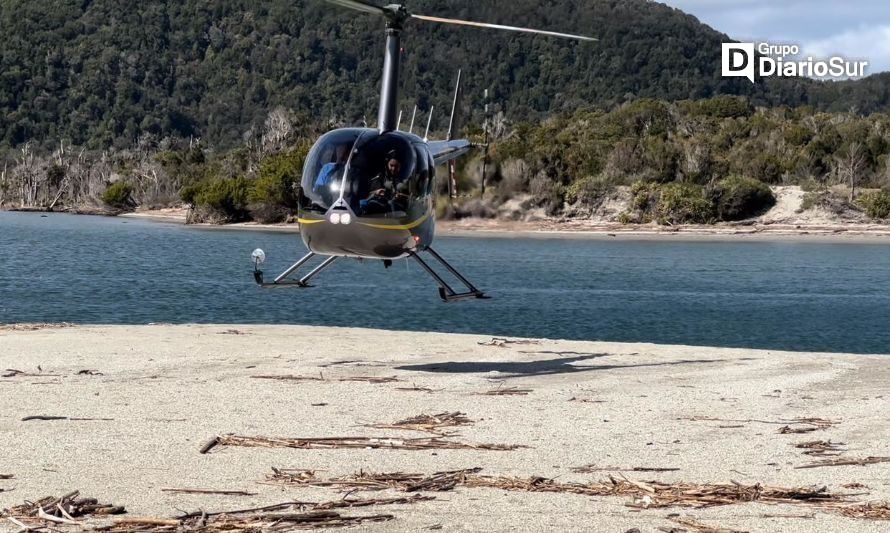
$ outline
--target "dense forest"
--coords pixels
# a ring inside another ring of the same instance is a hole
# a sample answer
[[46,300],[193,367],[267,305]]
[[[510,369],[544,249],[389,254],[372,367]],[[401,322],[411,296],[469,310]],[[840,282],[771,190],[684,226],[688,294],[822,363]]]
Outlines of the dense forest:
[[[323,126],[375,120],[382,51],[382,21],[316,0],[243,1],[154,0],[132,3],[103,0],[0,1],[0,31],[4,40],[0,55],[0,146],[16,148],[27,142],[42,149],[63,142],[93,150],[131,147],[143,133],[163,137],[200,138],[206,147],[232,149],[260,131],[268,114],[279,106],[293,111],[301,123]],[[752,85],[747,80],[720,78],[720,43],[728,38],[678,10],[646,0],[519,0],[500,2],[414,0],[409,7],[421,13],[577,32],[598,37],[600,42],[587,43],[411,21],[404,40],[403,109],[437,107],[434,127],[443,128],[457,68],[465,70],[467,109],[478,123],[483,89],[490,89],[491,102],[513,121],[525,121],[593,106],[608,108],[638,98],[656,98],[671,101],[707,98],[723,94],[748,96],[755,105],[811,105],[819,110],[873,112],[890,106],[890,74],[853,82],[823,83],[807,80],[771,80]]]
[[[890,217],[890,182],[890,73],[839,83],[797,79],[749,81],[720,78],[720,42],[728,38],[676,9],[643,0],[570,0],[491,2],[417,0],[410,5],[416,12],[576,32],[600,37],[599,43],[584,43],[412,22],[404,43],[402,109],[437,107],[432,130],[445,129],[456,69],[465,69],[466,136],[481,141],[481,91],[491,89],[492,141],[486,200],[467,206],[440,203],[441,214],[491,216],[497,206],[521,195],[551,215],[585,216],[619,188],[630,188],[633,202],[622,218],[628,222],[708,222],[744,218],[764,210],[774,199],[768,185],[797,184],[809,190],[808,204],[863,211],[873,218]],[[315,0],[248,2],[238,0],[122,3],[105,0],[34,2],[0,0],[0,25],[5,39],[0,59],[0,207],[129,209],[189,203],[197,221],[284,220],[294,212],[303,159],[315,136],[331,127],[375,120],[382,52],[381,21]],[[479,154],[461,163],[461,191],[475,194],[480,175]],[[835,184],[844,184],[850,194],[842,199],[828,191]]]

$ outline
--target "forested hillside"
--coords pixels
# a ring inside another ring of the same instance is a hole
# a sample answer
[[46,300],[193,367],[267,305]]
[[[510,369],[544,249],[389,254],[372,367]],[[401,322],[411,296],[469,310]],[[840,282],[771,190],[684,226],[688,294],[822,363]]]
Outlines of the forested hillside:
[[[0,0],[0,146],[14,147],[30,141],[35,146],[52,146],[61,141],[90,149],[130,146],[146,132],[159,137],[200,137],[205,146],[230,149],[261,128],[270,111],[280,106],[295,113],[301,127],[351,123],[375,117],[382,49],[382,21],[313,0],[215,0],[121,2],[108,0]],[[676,9],[642,0],[514,0],[507,2],[466,0],[413,0],[409,7],[421,13],[577,32],[601,38],[596,44],[412,22],[404,40],[403,108],[437,106],[439,126],[443,128],[457,67],[465,69],[467,109],[479,109],[482,90],[490,87],[493,101],[514,122],[594,106],[608,109],[634,98],[649,97],[672,101],[733,94],[749,96],[754,104],[813,105],[820,109],[866,113],[887,108],[890,98],[890,75],[837,85],[801,80],[753,85],[742,79],[720,79],[719,43],[727,38]]]

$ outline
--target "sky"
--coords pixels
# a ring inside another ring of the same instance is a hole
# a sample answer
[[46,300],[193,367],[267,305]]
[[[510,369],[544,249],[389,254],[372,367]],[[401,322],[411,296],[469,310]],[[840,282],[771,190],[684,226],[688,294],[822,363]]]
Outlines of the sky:
[[773,0],[658,0],[693,15],[706,24],[738,41],[769,42],[773,44],[798,44],[801,48],[801,54],[821,58],[840,55],[848,59],[869,61],[867,75],[890,70],[890,0],[815,0],[803,1],[793,0],[785,2]]

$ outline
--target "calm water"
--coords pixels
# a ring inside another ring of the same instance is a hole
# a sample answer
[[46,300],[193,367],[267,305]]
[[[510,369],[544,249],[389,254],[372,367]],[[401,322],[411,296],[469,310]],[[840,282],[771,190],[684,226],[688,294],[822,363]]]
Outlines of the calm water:
[[0,322],[152,323],[159,322],[314,324],[561,338],[890,354],[890,245],[771,242],[670,242],[457,238],[437,239],[438,250],[495,299],[443,304],[431,280],[415,264],[400,260],[387,272],[380,262],[341,261],[319,276],[313,289],[261,290],[253,284],[249,253],[258,246],[268,252],[267,275],[274,276],[304,251],[298,236],[291,234],[192,228],[134,220],[80,216],[0,213]]

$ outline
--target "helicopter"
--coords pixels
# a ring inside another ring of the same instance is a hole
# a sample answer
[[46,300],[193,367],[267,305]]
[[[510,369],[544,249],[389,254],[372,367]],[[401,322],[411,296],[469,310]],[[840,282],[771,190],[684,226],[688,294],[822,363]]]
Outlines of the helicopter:
[[[365,0],[324,0],[332,4],[385,19],[385,47],[377,128],[339,128],[322,135],[308,152],[297,192],[300,235],[309,252],[268,283],[259,267],[267,258],[262,249],[255,249],[252,255],[255,282],[262,287],[309,287],[309,281],[340,258],[382,260],[387,269],[395,259],[412,258],[435,280],[442,301],[488,297],[432,248],[435,229],[436,166],[447,163],[467,153],[474,146],[468,139],[452,139],[460,90],[459,74],[448,132],[445,140],[429,140],[426,133],[423,138],[413,133],[413,122],[408,132],[400,131],[398,114],[401,35],[407,22],[413,20],[520,32],[587,41],[597,41],[591,37],[541,30],[415,14],[398,4],[379,6]],[[424,252],[462,284],[464,288],[456,290],[419,254]],[[323,261],[298,279],[294,275],[316,256],[324,257]]]

